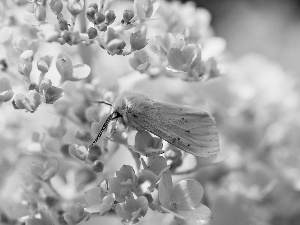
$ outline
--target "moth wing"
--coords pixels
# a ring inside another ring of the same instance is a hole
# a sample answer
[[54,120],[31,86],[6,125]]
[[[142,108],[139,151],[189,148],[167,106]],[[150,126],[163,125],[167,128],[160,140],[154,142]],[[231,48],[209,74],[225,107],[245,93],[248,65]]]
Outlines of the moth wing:
[[208,113],[197,108],[186,106],[182,106],[160,102],[154,102],[152,107],[150,107],[144,110],[136,121],[140,128],[144,129],[160,137],[175,146],[191,154],[202,157],[210,157],[216,155],[219,151],[219,141],[218,132],[214,122]]

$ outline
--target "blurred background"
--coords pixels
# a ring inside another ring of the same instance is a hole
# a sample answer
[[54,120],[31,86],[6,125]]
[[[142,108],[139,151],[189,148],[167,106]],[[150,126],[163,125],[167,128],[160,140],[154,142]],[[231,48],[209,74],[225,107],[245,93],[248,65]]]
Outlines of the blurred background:
[[203,7],[209,10],[212,16],[212,26],[217,36],[223,37],[227,43],[227,48],[236,58],[250,52],[254,52],[262,54],[272,60],[276,61],[286,69],[295,71],[299,70],[299,64],[297,54],[299,51],[299,18],[300,2],[296,0],[225,0],[221,1],[215,0],[196,0],[197,7]]

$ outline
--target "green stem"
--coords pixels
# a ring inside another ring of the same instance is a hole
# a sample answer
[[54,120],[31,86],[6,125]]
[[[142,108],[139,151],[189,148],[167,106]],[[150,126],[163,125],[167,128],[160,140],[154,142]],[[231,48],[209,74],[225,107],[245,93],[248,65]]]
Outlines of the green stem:
[[99,6],[99,8],[100,6],[99,11],[103,13],[104,9],[105,0],[100,0]]
[[39,81],[38,85],[40,85],[44,78],[46,73],[45,72],[41,72],[40,74]]
[[73,33],[75,25],[77,17],[77,15],[73,15],[71,22],[71,26],[70,31],[72,31]]

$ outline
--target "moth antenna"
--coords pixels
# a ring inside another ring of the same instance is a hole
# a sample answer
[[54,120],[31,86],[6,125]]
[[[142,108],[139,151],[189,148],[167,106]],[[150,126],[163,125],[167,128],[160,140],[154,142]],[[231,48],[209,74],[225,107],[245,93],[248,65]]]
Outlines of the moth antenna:
[[101,104],[103,103],[104,104],[108,105],[112,107],[112,104],[110,102],[104,101],[95,101],[96,103]]
[[121,114],[117,113],[119,112],[114,111],[106,120],[103,125],[100,131],[95,139],[90,146],[90,147],[94,145],[98,140],[101,136],[102,134],[107,128],[110,121],[115,119],[121,117]]

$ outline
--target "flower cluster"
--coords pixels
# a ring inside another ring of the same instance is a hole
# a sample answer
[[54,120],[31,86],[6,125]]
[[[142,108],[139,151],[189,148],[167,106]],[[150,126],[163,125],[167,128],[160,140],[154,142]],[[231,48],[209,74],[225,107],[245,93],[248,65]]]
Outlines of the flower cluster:
[[[193,29],[186,24],[173,25],[162,18],[165,29],[162,33],[155,24],[164,12],[167,3],[150,0],[137,0],[127,3],[120,9],[118,3],[101,0],[99,4],[81,0],[34,0],[9,2],[5,0],[0,5],[0,14],[3,7],[5,18],[0,26],[0,50],[5,49],[0,55],[0,106],[15,113],[11,115],[20,124],[12,124],[10,119],[3,124],[8,131],[0,138],[4,151],[10,150],[11,143],[16,150],[10,155],[0,154],[0,162],[5,161],[24,160],[30,154],[30,163],[25,163],[25,169],[22,173],[25,178],[16,200],[3,210],[0,206],[0,216],[5,215],[8,221],[19,221],[30,225],[39,224],[64,224],[74,225],[88,220],[97,212],[101,217],[112,211],[121,218],[122,222],[135,224],[144,219],[150,210],[162,216],[166,213],[172,214],[179,223],[186,221],[199,224],[207,223],[211,216],[210,210],[200,202],[204,192],[202,185],[198,181],[191,179],[179,181],[173,188],[172,175],[178,174],[187,156],[173,146],[164,144],[162,139],[152,136],[149,132],[140,130],[131,138],[132,133],[121,119],[106,120],[112,115],[113,103],[120,92],[123,84],[116,74],[133,73],[139,77],[142,72],[150,77],[159,76],[176,77],[186,81],[201,81],[220,76],[215,59],[203,57],[203,36],[209,37],[205,28],[201,35],[189,34],[179,29],[185,27]],[[135,167],[125,162],[123,166],[113,158],[125,148],[135,161]],[[23,127],[23,121],[29,129],[19,137],[18,143],[13,139],[18,135],[12,127]],[[100,138],[98,142],[91,146],[98,133],[102,131],[107,138]],[[10,14],[15,8],[23,12],[21,17]],[[123,76],[132,86],[137,83]],[[20,212],[13,216],[9,209]],[[43,124],[41,129],[36,129],[41,120]],[[117,162],[118,168],[113,167],[113,161]],[[182,175],[190,170],[181,170]]]

